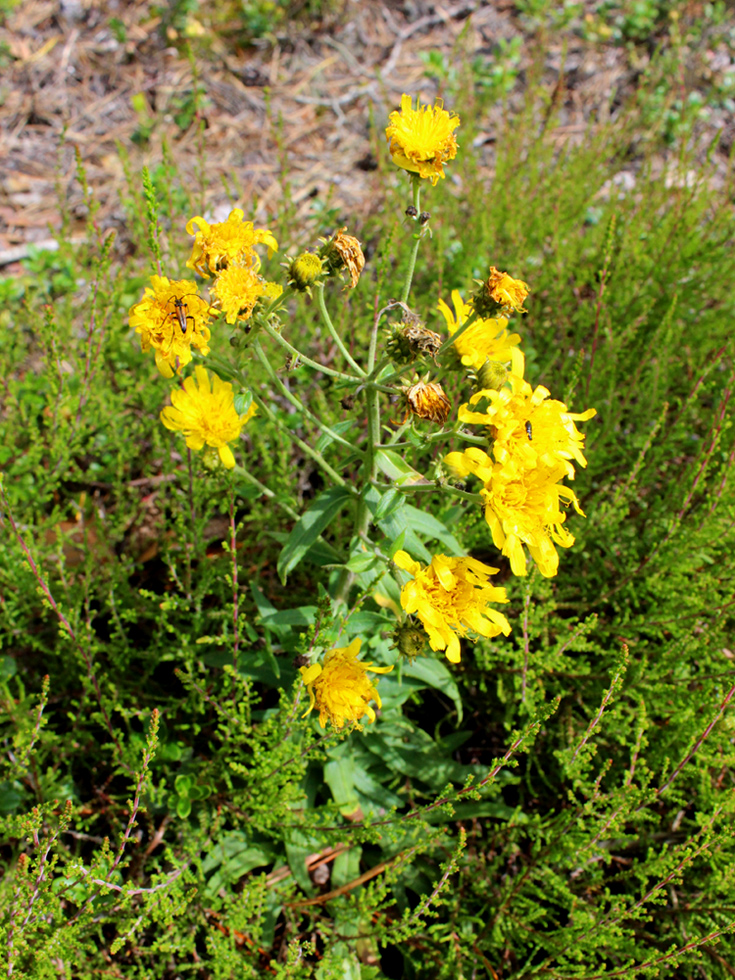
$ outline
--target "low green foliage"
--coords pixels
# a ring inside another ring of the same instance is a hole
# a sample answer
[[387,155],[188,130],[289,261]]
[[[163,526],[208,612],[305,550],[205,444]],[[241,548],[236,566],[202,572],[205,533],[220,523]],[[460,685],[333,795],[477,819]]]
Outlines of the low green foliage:
[[[411,302],[431,330],[445,331],[436,303],[499,265],[529,282],[528,314],[519,322],[529,378],[575,409],[596,406],[574,487],[587,518],[569,518],[576,539],[553,578],[517,577],[493,546],[482,510],[437,485],[407,506],[398,486],[416,470],[433,476],[442,454],[425,421],[405,427],[403,451],[383,450],[377,462],[387,492],[364,498],[386,556],[354,532],[355,430],[366,409],[341,406],[341,384],[302,364],[258,360],[245,330],[230,344],[214,337],[207,361],[224,370],[263,407],[239,444],[247,466],[225,471],[186,451],[159,423],[164,384],[127,323],[147,281],[146,256],[163,259],[172,278],[184,274],[183,229],[193,205],[168,155],[144,182],[131,173],[125,204],[136,255],[123,259],[92,224],[86,247],[33,255],[19,279],[1,281],[0,375],[4,385],[0,565],[0,821],[4,873],[0,887],[0,962],[9,978],[132,978],[471,978],[730,977],[735,966],[732,706],[735,687],[731,630],[735,433],[731,422],[733,279],[731,183],[713,180],[715,148],[697,144],[696,116],[684,114],[674,137],[663,118],[650,127],[654,80],[616,120],[598,127],[583,145],[560,148],[537,90],[497,136],[492,182],[472,138],[482,127],[482,95],[462,115],[461,151],[452,164],[462,186],[430,190],[432,238],[422,237]],[[500,568],[512,635],[465,644],[459,665],[434,655],[399,660],[394,644],[398,590],[377,577],[401,548],[469,555]],[[324,729],[310,716],[299,667],[320,644],[333,645],[362,637],[366,660],[396,668],[380,677],[381,712],[363,731]],[[375,299],[397,295],[411,260],[403,218],[408,196],[384,158],[386,204],[358,234],[376,247],[358,286],[333,320],[340,337],[355,323],[351,355],[367,349]],[[333,367],[317,301],[292,300],[300,351]],[[347,614],[331,601],[338,581],[356,582]],[[455,409],[468,395],[458,374],[443,380]],[[327,486],[329,473],[306,450],[316,448],[348,485]],[[627,18],[660,17],[660,5],[627,7]],[[455,85],[448,67],[427,58],[426,69]],[[284,391],[296,391],[307,410],[297,410]]]

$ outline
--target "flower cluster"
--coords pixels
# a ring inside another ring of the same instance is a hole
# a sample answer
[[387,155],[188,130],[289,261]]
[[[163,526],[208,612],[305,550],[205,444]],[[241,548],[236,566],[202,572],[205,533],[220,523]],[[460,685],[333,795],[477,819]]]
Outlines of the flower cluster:
[[319,711],[319,723],[324,728],[328,720],[338,730],[348,724],[354,728],[361,728],[360,719],[366,714],[370,722],[375,722],[375,711],[369,702],[374,700],[379,709],[383,704],[374,684],[366,673],[388,673],[393,667],[379,667],[370,662],[364,662],[357,659],[361,643],[360,638],[355,638],[347,647],[331,649],[325,656],[323,662],[300,668],[300,672],[308,693],[310,702],[304,718],[315,708]]
[[477,391],[458,412],[460,422],[484,425],[492,441],[492,455],[475,445],[462,452],[452,452],[444,460],[461,478],[471,474],[481,479],[486,518],[495,544],[509,558],[514,575],[526,574],[525,547],[536,562],[542,575],[549,577],[556,575],[559,561],[555,545],[570,547],[575,539],[564,526],[566,515],[561,504],[571,505],[582,515],[575,493],[560,481],[574,477],[574,461],[584,468],[586,460],[583,454],[584,438],[574,424],[596,415],[594,408],[579,414],[570,413],[562,402],[550,399],[550,392],[543,386],[532,387],[524,378],[525,360],[521,351],[513,349],[508,387]]
[[[157,368],[164,377],[171,378],[192,361],[192,348],[202,356],[209,354],[210,325],[214,317],[222,314],[228,325],[249,318],[260,297],[274,299],[282,293],[281,286],[265,280],[257,273],[261,263],[254,246],[264,245],[271,251],[277,248],[277,241],[269,230],[255,228],[252,222],[245,221],[242,210],[234,209],[225,222],[210,224],[199,216],[192,218],[185,229],[196,238],[187,266],[207,279],[214,272],[217,277],[210,288],[211,304],[199,295],[196,283],[185,280],[172,280],[160,275],[152,275],[142,299],[131,308],[128,321],[140,336],[142,351],[153,349]],[[200,450],[206,446],[217,450],[225,468],[233,468],[236,462],[228,444],[238,438],[242,427],[254,414],[254,407],[242,417],[235,411],[233,387],[197,364],[194,377],[184,379],[183,388],[171,392],[172,407],[162,410],[161,419],[166,428],[183,432],[189,449]]]

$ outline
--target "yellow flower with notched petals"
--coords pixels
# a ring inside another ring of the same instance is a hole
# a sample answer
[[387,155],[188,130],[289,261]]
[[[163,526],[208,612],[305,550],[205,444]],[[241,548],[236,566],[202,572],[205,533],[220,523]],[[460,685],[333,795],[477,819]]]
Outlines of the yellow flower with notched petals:
[[469,630],[486,637],[494,637],[501,633],[509,635],[511,628],[505,616],[487,605],[491,602],[507,602],[506,589],[489,585],[489,576],[499,571],[471,558],[456,558],[439,555],[433,556],[430,566],[423,566],[403,551],[398,550],[393,559],[397,566],[409,572],[413,577],[401,590],[401,605],[407,613],[417,615],[427,633],[432,650],[446,650],[447,659],[454,664],[460,661],[460,649],[459,636],[465,636]]
[[254,307],[261,296],[275,297],[283,291],[278,284],[266,281],[251,268],[242,266],[231,266],[220,272],[210,290],[214,305],[223,312],[227,323],[234,324],[238,319],[245,320],[251,316]]
[[210,377],[204,367],[198,364],[195,368],[196,379],[188,376],[183,383],[183,389],[176,389],[171,392],[172,407],[163,408],[160,417],[165,427],[173,431],[180,431],[186,436],[186,445],[193,450],[200,450],[206,445],[217,449],[222,463],[228,470],[235,466],[234,456],[228,444],[239,438],[242,427],[255,415],[256,408],[253,404],[245,415],[241,416],[235,411],[232,384],[224,382],[213,372]]
[[385,131],[393,161],[400,167],[430,180],[433,186],[445,176],[442,164],[456,157],[457,147],[454,131],[460,123],[460,118],[445,111],[440,102],[433,106],[421,105],[417,99],[417,107],[413,109],[411,96],[403,93],[400,111],[393,111],[389,117],[389,125]]
[[347,647],[331,649],[325,656],[323,662],[299,668],[309,695],[310,702],[304,718],[316,707],[319,712],[319,723],[324,728],[328,720],[334,728],[342,729],[346,723],[361,729],[359,721],[366,714],[370,722],[375,722],[375,712],[369,702],[373,699],[379,709],[382,703],[374,685],[366,675],[368,671],[375,673],[386,673],[392,670],[392,666],[378,667],[370,662],[362,662],[357,659],[361,643],[360,638],[355,638]]
[[[520,337],[517,333],[508,334],[506,328],[508,321],[503,317],[496,318],[478,319],[455,341],[454,346],[464,366],[477,370],[481,369],[487,360],[505,362],[511,359],[511,352],[520,342]],[[450,333],[454,334],[474,312],[471,304],[464,302],[458,290],[453,290],[451,296],[454,308],[454,315],[444,300],[439,299],[438,308],[445,319]]]
[[202,216],[196,216],[187,223],[186,228],[187,233],[195,236],[192,254],[186,265],[206,278],[210,277],[208,272],[216,273],[233,265],[239,265],[252,268],[257,271],[260,265],[260,260],[254,249],[257,244],[265,244],[269,251],[269,257],[279,246],[272,233],[266,229],[256,229],[251,221],[244,221],[244,212],[238,207],[231,212],[226,221],[210,224]]
[[[496,461],[502,464],[505,475],[511,477],[520,470],[541,466],[552,470],[561,464],[565,477],[574,478],[575,472],[572,459],[585,468],[587,464],[583,451],[585,436],[576,429],[575,421],[585,421],[597,413],[593,408],[581,413],[569,413],[564,403],[551,399],[549,390],[543,386],[532,387],[524,378],[525,358],[520,350],[513,350],[511,372],[508,377],[509,386],[498,390],[482,390],[471,396],[469,403],[459,407],[458,418],[463,423],[481,424],[490,427],[494,441],[493,452]],[[481,410],[473,409],[479,402],[487,403]]]
[[130,309],[129,323],[141,337],[141,347],[144,353],[153,347],[157,368],[163,376],[170,378],[192,360],[191,347],[197,348],[203,356],[209,352],[208,342],[211,335],[208,325],[213,311],[208,303],[198,295],[196,283],[184,280],[171,280],[166,277],[154,275],[150,277],[151,286],[145,288],[143,299]]
[[574,542],[574,538],[563,525],[567,515],[561,509],[561,503],[571,504],[580,515],[584,516],[573,491],[560,482],[566,471],[563,462],[551,467],[540,465],[533,468],[516,470],[515,475],[509,475],[501,463],[494,463],[489,455],[477,447],[471,447],[462,452],[452,452],[445,457],[445,463],[462,478],[471,473],[480,479],[484,485],[480,492],[485,504],[485,517],[492,534],[493,542],[510,561],[513,574],[523,577],[526,573],[525,545],[545,578],[557,575],[559,558],[555,546],[570,547]]

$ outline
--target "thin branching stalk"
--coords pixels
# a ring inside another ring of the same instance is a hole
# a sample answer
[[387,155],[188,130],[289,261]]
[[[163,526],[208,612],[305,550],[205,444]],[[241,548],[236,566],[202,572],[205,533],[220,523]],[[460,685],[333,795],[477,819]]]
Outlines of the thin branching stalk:
[[366,372],[354,359],[346,347],[332,321],[326,306],[324,292],[324,284],[320,283],[315,286],[315,291],[319,310],[323,320],[331,336],[344,358],[353,370],[360,376],[364,376]]

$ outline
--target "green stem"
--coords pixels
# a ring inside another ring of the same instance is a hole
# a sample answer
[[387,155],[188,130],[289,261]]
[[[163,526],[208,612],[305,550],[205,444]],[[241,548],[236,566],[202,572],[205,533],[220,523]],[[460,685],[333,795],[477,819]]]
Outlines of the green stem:
[[434,356],[437,357],[446,349],[456,342],[461,335],[480,318],[477,312],[473,311],[469,317],[461,327],[453,334],[445,340],[436,352]]
[[339,379],[348,383],[357,384],[361,382],[362,378],[349,375],[339,371],[334,370],[312,360],[295,348],[273,327],[265,321],[261,321],[263,327],[270,337],[274,339],[302,363],[322,373]]
[[301,413],[305,416],[326,435],[334,441],[343,445],[352,452],[361,453],[354,444],[337,433],[308,410],[297,397],[293,395],[283,383],[273,368],[256,338],[253,343],[253,349],[264,368],[280,393]]
[[415,484],[404,484],[397,488],[404,494],[415,493],[421,493],[436,492],[445,493],[475,503],[485,503],[480,493],[473,493],[456,488],[449,484],[445,483],[439,484],[435,483]]
[[[401,296],[401,302],[406,303],[410,292],[418,251],[423,234],[423,229],[422,229],[414,235],[414,243],[409,261],[409,265]],[[418,213],[420,211],[420,198],[421,178],[417,176],[413,176],[413,205]]]
[[324,284],[320,283],[315,288],[318,306],[324,322],[329,332],[343,356],[348,363],[359,375],[364,376],[365,372],[353,358],[344,344],[331,319],[325,304],[324,291]]
[[257,393],[253,391],[253,398],[259,409],[273,424],[282,429],[295,444],[309,457],[314,460],[335,483],[356,495],[356,491],[348,485],[341,475],[334,470],[326,461],[320,453],[285,427],[281,425],[266,403]]
[[299,514],[285,502],[281,501],[273,491],[242,467],[237,464],[231,472],[243,478],[258,489],[261,493],[278,506],[290,517],[295,521],[299,521]]

